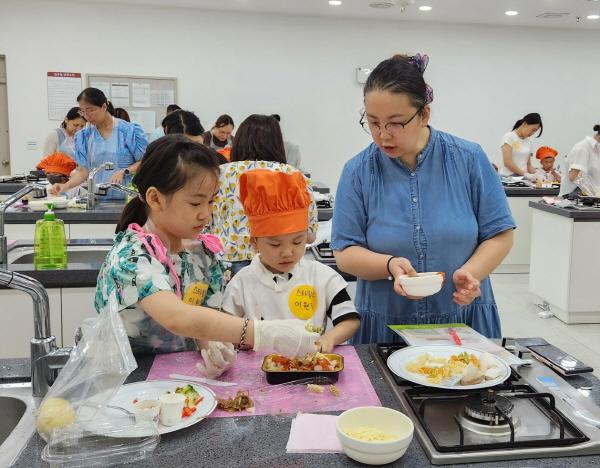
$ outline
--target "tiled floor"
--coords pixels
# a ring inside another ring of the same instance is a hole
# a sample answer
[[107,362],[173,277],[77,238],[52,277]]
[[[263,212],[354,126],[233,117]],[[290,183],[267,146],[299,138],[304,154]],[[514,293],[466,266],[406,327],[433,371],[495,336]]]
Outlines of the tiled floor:
[[491,279],[500,313],[503,336],[518,337],[540,336],[552,344],[562,349],[595,369],[594,374],[600,378],[600,324],[576,324],[568,325],[556,318],[543,319],[538,317],[539,308],[535,306],[533,297],[529,291],[528,286],[529,278],[527,274],[494,274]]

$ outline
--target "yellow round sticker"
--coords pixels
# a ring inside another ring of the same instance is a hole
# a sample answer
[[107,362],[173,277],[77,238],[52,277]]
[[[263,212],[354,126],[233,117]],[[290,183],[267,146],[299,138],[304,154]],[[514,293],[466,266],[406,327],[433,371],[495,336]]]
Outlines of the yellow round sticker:
[[316,312],[318,305],[317,293],[314,287],[304,284],[306,285],[299,285],[292,290],[288,298],[288,306],[293,315],[300,319],[305,320],[310,319]]

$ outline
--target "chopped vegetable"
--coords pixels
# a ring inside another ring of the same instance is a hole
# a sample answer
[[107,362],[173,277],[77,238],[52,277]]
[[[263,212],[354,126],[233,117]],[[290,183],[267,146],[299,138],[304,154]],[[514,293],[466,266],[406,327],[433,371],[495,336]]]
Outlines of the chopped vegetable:
[[176,387],[175,393],[183,394],[186,398],[185,407],[190,408],[194,408],[204,399],[191,384],[187,384],[186,386],[182,387]]

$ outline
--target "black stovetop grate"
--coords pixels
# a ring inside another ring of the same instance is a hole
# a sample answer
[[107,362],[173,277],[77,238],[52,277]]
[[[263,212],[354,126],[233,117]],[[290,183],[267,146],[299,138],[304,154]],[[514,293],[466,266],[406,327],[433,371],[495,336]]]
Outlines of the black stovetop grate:
[[541,437],[537,439],[518,440],[515,435],[515,429],[509,418],[504,415],[509,424],[510,430],[510,440],[504,441],[473,445],[465,443],[463,429],[459,421],[458,415],[453,415],[457,428],[457,443],[452,445],[444,445],[438,441],[432,429],[426,421],[426,413],[431,403],[443,401],[456,401],[474,395],[480,394],[482,390],[459,391],[450,391],[427,387],[417,387],[408,389],[404,392],[407,400],[420,423],[437,450],[441,452],[455,452],[544,447],[568,446],[584,442],[589,440],[562,412],[555,407],[554,395],[547,393],[539,393],[528,385],[514,385],[511,380],[492,388],[506,397],[508,393],[513,398],[531,399],[533,404],[537,405],[559,430],[559,437]]

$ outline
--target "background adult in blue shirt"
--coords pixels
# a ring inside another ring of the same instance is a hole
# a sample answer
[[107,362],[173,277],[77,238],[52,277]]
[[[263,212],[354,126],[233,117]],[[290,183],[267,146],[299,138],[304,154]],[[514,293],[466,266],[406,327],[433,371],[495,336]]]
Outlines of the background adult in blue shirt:
[[[428,56],[395,56],[379,64],[370,75],[364,89],[365,111],[360,123],[373,138],[373,143],[346,163],[339,182],[333,220],[332,245],[339,268],[358,277],[356,305],[363,319],[354,343],[393,341],[398,337],[387,328],[387,324],[466,323],[488,337],[501,337],[500,322],[489,276],[510,250],[515,226],[499,178],[479,145],[436,130],[428,125],[433,92],[423,79]],[[420,271],[444,271],[447,280],[439,293],[425,298],[408,298],[397,280],[400,275]]]
[[[148,141],[141,126],[113,117],[113,107],[101,90],[94,88],[85,88],[77,98],[81,115],[86,118],[88,123],[85,128],[75,134],[75,160],[78,166],[68,182],[64,184],[55,184],[52,188],[52,192],[56,194],[76,187],[87,179],[89,171],[108,161],[114,163],[114,171],[100,171],[96,177],[97,184],[110,181],[127,185],[131,179],[131,173],[135,172],[146,149]],[[124,195],[118,191],[110,189],[106,198],[123,199]]]

